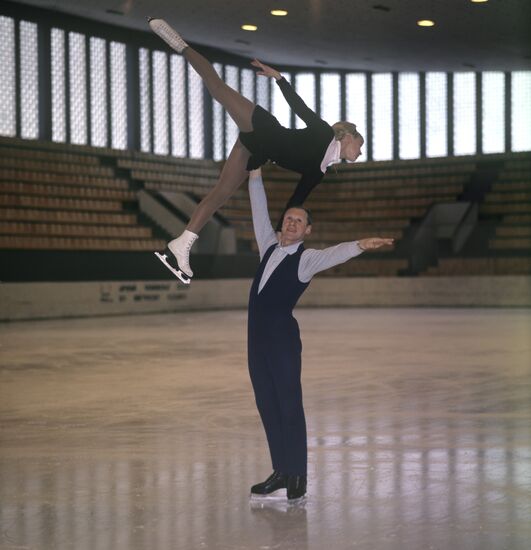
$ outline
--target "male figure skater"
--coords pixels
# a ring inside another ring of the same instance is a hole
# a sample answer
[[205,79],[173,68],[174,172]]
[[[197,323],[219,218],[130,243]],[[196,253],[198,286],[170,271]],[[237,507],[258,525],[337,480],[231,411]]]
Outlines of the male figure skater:
[[306,427],[302,400],[301,377],[301,343],[298,324],[292,314],[293,308],[315,274],[359,255],[365,250],[374,249],[393,243],[393,239],[371,238],[342,243],[324,250],[304,249],[303,239],[311,233],[312,223],[310,213],[302,207],[293,206],[285,212],[282,222],[280,238],[277,237],[270,220],[260,169],[250,172],[249,185],[253,224],[261,261],[251,287],[248,314],[248,356],[249,370],[257,405],[265,430],[272,460],[273,472],[269,478],[251,488],[252,498],[275,497],[285,490],[289,503],[303,499],[306,492],[307,454]]

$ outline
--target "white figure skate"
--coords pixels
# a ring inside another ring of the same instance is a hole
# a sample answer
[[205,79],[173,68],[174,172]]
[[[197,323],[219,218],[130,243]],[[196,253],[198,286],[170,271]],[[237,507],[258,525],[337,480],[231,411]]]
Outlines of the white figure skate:
[[178,278],[185,284],[189,284],[193,274],[189,264],[189,258],[191,247],[197,239],[198,235],[186,229],[179,237],[169,242],[166,250],[162,254],[155,251],[155,254],[164,265]]
[[188,45],[182,38],[165,20],[157,18],[148,17],[148,23],[151,29],[172,48],[178,53],[181,54],[184,49],[188,47]]
[[179,267],[176,262],[176,268],[170,263],[174,258],[170,251],[167,248],[163,253],[155,252],[155,255],[165,266],[168,269],[184,284],[189,285],[192,279],[186,275]]

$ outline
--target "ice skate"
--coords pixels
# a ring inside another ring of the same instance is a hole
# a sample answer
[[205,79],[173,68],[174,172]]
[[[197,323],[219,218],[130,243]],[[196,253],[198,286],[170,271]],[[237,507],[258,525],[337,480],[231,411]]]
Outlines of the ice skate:
[[165,20],[161,19],[148,17],[148,23],[151,29],[173,49],[180,54],[188,45],[182,38]]
[[[192,279],[186,275],[179,267],[176,263],[174,258],[170,250],[166,249],[163,253],[155,252],[156,257],[164,264],[166,268],[170,270],[183,284],[189,285]],[[173,261],[177,265],[171,265]]]
[[179,279],[185,284],[189,284],[193,274],[189,264],[189,255],[192,246],[199,236],[190,231],[186,230],[179,237],[169,242],[166,250],[162,253],[155,252],[155,254],[162,263]]
[[287,480],[285,476],[275,471],[265,481],[252,486],[251,491],[251,499],[255,500],[272,499],[280,499],[285,500],[287,495],[286,489],[287,487]]
[[289,504],[299,504],[305,501],[305,498],[307,486],[307,476],[306,475],[302,476],[289,476],[287,479],[287,496]]

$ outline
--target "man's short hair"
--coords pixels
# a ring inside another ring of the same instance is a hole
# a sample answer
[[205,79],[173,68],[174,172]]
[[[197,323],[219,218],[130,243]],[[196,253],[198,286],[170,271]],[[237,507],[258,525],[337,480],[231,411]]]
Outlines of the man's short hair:
[[311,211],[303,206],[304,205],[292,205],[283,212],[281,220],[280,223],[281,226],[283,223],[285,214],[288,210],[293,209],[298,209],[302,210],[306,213],[307,219],[307,223],[308,225],[312,225],[313,220]]

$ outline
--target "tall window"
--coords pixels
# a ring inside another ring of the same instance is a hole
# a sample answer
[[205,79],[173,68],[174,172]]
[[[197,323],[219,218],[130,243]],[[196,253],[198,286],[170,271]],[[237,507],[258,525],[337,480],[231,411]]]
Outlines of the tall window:
[[331,125],[337,122],[341,119],[341,99],[340,78],[339,74],[329,73],[322,73],[320,81],[320,112],[321,118]]
[[454,99],[453,103],[454,111],[454,151],[455,155],[466,155],[475,154],[477,150],[476,139],[476,77],[475,73],[456,73],[454,76]]
[[512,124],[511,143],[511,151],[531,151],[531,125],[529,121],[531,120],[531,71],[518,71],[511,74],[511,97],[512,115],[511,120]]
[[[315,84],[315,75],[312,73],[298,73],[295,78],[295,89],[297,93],[312,110],[316,111]],[[297,115],[295,118],[295,124],[296,128],[304,128],[305,124]]]
[[446,156],[448,151],[448,146],[447,135],[448,131],[447,118],[447,77],[446,73],[440,72],[430,72],[426,74],[426,153],[427,157],[437,157]]
[[[237,139],[239,130],[236,124],[227,111],[225,115],[226,140],[225,141],[225,155],[228,156],[234,145]],[[232,88],[239,91],[239,72],[237,67],[231,66],[225,66],[225,82]]]
[[188,117],[189,139],[189,153],[191,158],[204,158],[204,120],[203,97],[203,86],[202,79],[192,67],[188,64]]
[[269,102],[271,90],[271,86],[277,86],[271,81],[273,80],[263,76],[256,76],[256,103],[266,110],[269,110]]
[[151,127],[152,123],[151,116],[151,75],[149,50],[140,47],[139,52],[139,84],[140,106],[140,133],[141,151],[146,152],[151,152],[152,144],[151,133],[152,135]]
[[153,71],[153,104],[154,144],[153,151],[157,154],[168,154],[169,150],[169,140],[168,123],[169,119],[168,104],[168,76],[167,53],[160,51],[154,51],[152,55]]
[[[278,85],[272,79],[272,113],[284,127],[291,128],[291,111]],[[289,82],[291,82],[291,76],[288,74],[283,74],[284,78]]]
[[70,97],[68,98],[70,110],[70,126],[71,142],[75,144],[87,144],[87,96],[86,67],[86,58],[85,35],[74,32],[69,32],[68,36],[69,44],[69,83]]
[[[48,32],[47,25],[0,15],[0,135],[35,139],[47,133],[50,120],[52,141],[124,149],[128,146],[128,118],[138,130],[141,151],[184,157],[203,158],[210,149],[214,159],[221,160],[230,153],[239,131],[236,124],[221,105],[207,96],[201,78],[181,55],[138,47],[138,82],[129,82],[130,74],[136,74],[136,61],[127,57],[127,45],[104,36],[90,36],[67,29],[50,29],[50,52],[39,51],[39,32]],[[284,74],[308,106],[331,125],[341,119],[344,97],[345,119],[355,123],[372,151],[372,158],[377,161],[391,160],[396,153],[401,160],[419,158],[424,148],[428,157],[444,157],[451,149],[455,155],[505,153],[510,132],[510,151],[531,151],[531,71],[504,72],[500,71],[447,73],[430,71],[425,74],[425,104],[420,106],[421,76],[417,73],[399,73],[397,79],[390,73],[371,74],[362,72],[341,74],[319,70],[302,69]],[[275,81],[255,74],[252,69],[214,62],[215,71],[231,86],[251,101],[270,111],[286,127],[303,128],[305,123],[293,114]],[[49,90],[40,98],[39,84],[50,82],[51,104],[47,106]],[[139,99],[139,113],[135,113],[127,93],[135,87],[131,100]],[[52,74],[46,75],[38,64],[43,58]],[[112,32],[112,28],[101,26],[101,33]],[[425,143],[421,143],[421,130],[425,127]],[[450,107],[449,81],[453,83]],[[372,96],[366,97],[369,82]],[[398,113],[393,112],[396,97]],[[68,24],[66,17],[57,24]],[[366,135],[370,126],[372,135]]]
[[20,133],[22,138],[38,138],[39,127],[38,98],[38,57],[37,34],[37,24],[25,21],[20,21],[20,69],[21,73],[20,77],[21,125]]
[[186,115],[185,76],[185,60],[181,55],[172,54],[170,58],[170,78],[171,124],[172,146],[172,155],[184,158],[187,154],[187,134]]
[[[367,105],[366,82],[366,75],[362,73],[351,73],[346,75],[346,120],[355,124],[359,133],[364,137],[366,144],[370,138],[367,134]],[[366,161],[367,157],[365,153],[366,145],[362,149],[362,153],[356,162]]]
[[482,153],[500,153],[505,151],[505,76],[503,72],[486,72],[482,74]]
[[0,16],[0,49],[0,68],[1,72],[0,85],[0,135],[9,136],[16,136],[16,99],[15,72],[15,31],[14,20],[9,17]]
[[372,107],[373,139],[372,148],[374,160],[389,160],[393,158],[393,126],[392,119],[393,115],[392,100],[392,75],[388,73],[372,75]]
[[402,159],[414,159],[420,157],[420,109],[419,86],[419,76],[415,73],[400,73],[398,81],[399,111],[399,157]]
[[111,97],[111,146],[116,149],[125,149],[127,146],[127,95],[126,72],[126,49],[125,44],[116,42],[110,42],[110,75]]
[[254,85],[255,76],[253,71],[249,69],[241,69],[241,94],[252,102],[256,101],[255,100]]
[[[213,99],[212,98],[213,110],[213,152],[214,160],[222,160],[224,157],[224,133],[223,108],[219,102]],[[214,68],[219,76],[223,79],[223,68],[221,64],[215,62]]]
[[105,40],[100,38],[91,37],[89,42],[90,62],[90,99],[91,121],[91,134],[90,141],[91,145],[103,147],[107,146],[108,111],[107,100],[107,67],[106,44]]

